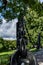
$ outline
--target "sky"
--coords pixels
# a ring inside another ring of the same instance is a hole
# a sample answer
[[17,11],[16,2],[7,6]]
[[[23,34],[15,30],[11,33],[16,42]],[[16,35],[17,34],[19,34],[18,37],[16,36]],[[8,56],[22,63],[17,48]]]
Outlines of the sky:
[[11,21],[7,22],[3,17],[2,22],[2,24],[0,24],[0,37],[2,37],[7,40],[8,39],[12,40],[16,39],[16,24],[18,21],[18,19],[16,18]]
[[[12,40],[16,39],[16,24],[18,21],[18,19],[16,18],[11,21],[10,20],[7,24],[7,22],[3,17],[4,16],[1,16],[2,14],[0,12],[0,19],[1,18],[2,18],[2,24],[0,24],[0,37],[2,37],[7,40],[10,40],[8,39]],[[40,0],[40,1],[42,4],[43,0]],[[1,7],[1,2],[0,5]]]
[[41,4],[43,1],[43,0],[40,0]]

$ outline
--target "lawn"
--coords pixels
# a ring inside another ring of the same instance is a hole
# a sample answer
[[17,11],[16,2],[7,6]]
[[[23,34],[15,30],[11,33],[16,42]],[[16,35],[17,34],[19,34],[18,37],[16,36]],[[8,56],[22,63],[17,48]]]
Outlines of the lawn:
[[1,52],[0,55],[0,65],[8,65],[11,54],[12,54],[16,51],[14,50],[6,52]]
[[[11,55],[12,54],[17,50],[12,50],[10,51],[6,52],[8,51],[4,52],[0,52],[0,65],[9,65],[7,64],[11,61],[9,60]],[[31,52],[36,52],[36,51],[35,47],[34,49],[30,49]]]

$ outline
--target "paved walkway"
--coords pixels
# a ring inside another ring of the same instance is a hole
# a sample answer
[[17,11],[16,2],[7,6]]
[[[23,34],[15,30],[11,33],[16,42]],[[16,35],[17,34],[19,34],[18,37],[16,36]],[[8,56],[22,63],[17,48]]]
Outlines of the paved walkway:
[[42,49],[37,52],[35,54],[36,57],[39,65],[43,65],[43,49]]

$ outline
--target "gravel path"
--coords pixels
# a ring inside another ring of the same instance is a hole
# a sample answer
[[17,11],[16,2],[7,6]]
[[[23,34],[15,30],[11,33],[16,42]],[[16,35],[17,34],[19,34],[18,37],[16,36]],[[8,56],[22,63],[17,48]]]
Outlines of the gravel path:
[[43,49],[42,49],[37,52],[35,54],[36,57],[39,65],[43,65]]

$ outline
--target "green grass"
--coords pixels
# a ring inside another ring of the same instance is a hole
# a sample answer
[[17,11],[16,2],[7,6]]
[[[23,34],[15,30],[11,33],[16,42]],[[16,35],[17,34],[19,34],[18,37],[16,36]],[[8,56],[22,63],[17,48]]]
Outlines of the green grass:
[[28,51],[35,52],[38,50],[36,48],[33,48]]
[[[4,52],[0,52],[0,65],[9,65],[7,64],[11,61],[9,60],[11,55],[14,53],[15,53],[16,50],[12,50],[10,51],[6,52],[8,51]],[[34,49],[30,49],[29,51],[34,52],[36,52],[36,48],[32,48]]]
[[8,65],[9,61],[10,63],[10,58],[11,54],[12,54],[17,50],[14,50],[6,52],[1,52],[0,55],[0,65]]
[[4,54],[6,55],[1,55],[0,58],[0,65],[5,65],[6,64],[7,65],[9,62],[10,55]]
[[0,50],[2,48],[2,44],[0,42]]
[[12,50],[10,51],[6,52],[8,51],[4,52],[1,52],[0,55],[11,54],[15,52],[17,50]]

